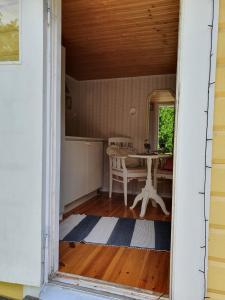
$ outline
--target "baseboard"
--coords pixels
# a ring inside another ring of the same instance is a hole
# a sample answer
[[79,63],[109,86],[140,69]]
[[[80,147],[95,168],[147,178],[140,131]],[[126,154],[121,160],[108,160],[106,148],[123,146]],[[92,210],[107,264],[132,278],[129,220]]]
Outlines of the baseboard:
[[69,204],[64,207],[64,209],[63,214],[64,214],[72,210],[78,206],[84,203],[92,198],[98,194],[98,191],[93,191],[95,192],[92,192],[80,198],[75,200]]
[[[121,189],[113,189],[112,193],[117,194],[123,194],[123,190]],[[129,191],[128,189],[128,195],[134,195],[134,196],[138,194],[140,192]],[[102,188],[100,191],[103,193],[109,193],[109,190],[106,188]]]

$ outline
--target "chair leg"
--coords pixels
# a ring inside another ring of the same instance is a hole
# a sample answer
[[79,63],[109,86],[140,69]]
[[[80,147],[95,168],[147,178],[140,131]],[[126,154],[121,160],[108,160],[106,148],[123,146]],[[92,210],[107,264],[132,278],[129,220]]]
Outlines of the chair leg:
[[109,183],[109,198],[112,198],[112,186],[113,182],[112,173],[110,170]]
[[124,191],[124,201],[126,207],[127,205],[127,184],[128,184],[127,180],[127,176],[125,176],[123,177]]

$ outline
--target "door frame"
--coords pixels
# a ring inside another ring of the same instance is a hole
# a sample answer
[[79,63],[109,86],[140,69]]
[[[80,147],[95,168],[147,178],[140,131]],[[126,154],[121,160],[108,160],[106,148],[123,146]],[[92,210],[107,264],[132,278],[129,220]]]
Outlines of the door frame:
[[43,267],[41,281],[43,285],[48,282],[51,275],[58,269],[59,249],[59,238],[60,188],[61,130],[61,0],[44,0],[44,41],[45,49],[44,53],[45,73],[43,78],[45,87],[44,91],[45,99],[43,129],[44,148],[43,151],[43,195],[45,200],[43,204],[43,249],[42,253]]
[[[175,123],[174,162],[174,177],[172,211],[173,216],[172,229],[172,236],[170,268],[170,295],[173,300],[205,299],[207,295],[208,263],[208,235],[209,227],[208,223],[210,207],[211,175],[212,152],[213,121],[216,72],[216,60],[219,13],[219,0],[180,0],[180,17],[178,50],[176,101],[177,101]],[[212,19],[214,24],[212,31],[212,41],[210,40]],[[212,46],[212,53],[209,52]]]
[[[180,0],[180,15],[179,34],[178,57],[176,97],[177,104],[176,108],[175,133],[175,145],[174,174],[172,218],[172,234],[170,278],[170,299],[176,300],[185,299],[200,299],[199,294],[202,298],[203,279],[200,270],[202,266],[203,259],[202,250],[198,251],[199,261],[199,265],[196,265],[196,270],[190,267],[188,259],[181,261],[183,247],[187,246],[193,256],[196,256],[196,248],[189,246],[193,243],[192,236],[199,235],[198,245],[200,249],[202,244],[202,240],[204,236],[208,237],[208,227],[206,227],[206,232],[204,232],[201,226],[197,226],[195,233],[191,232],[187,235],[182,237],[182,226],[185,226],[181,218],[181,212],[187,209],[185,196],[182,193],[182,187],[185,191],[185,181],[176,178],[176,174],[184,175],[191,174],[190,166],[187,165],[183,166],[183,162],[189,157],[192,161],[194,152],[182,151],[181,143],[183,134],[187,129],[187,122],[188,116],[199,127],[199,122],[196,114],[193,119],[185,104],[186,101],[190,101],[189,95],[186,91],[187,87],[191,84],[195,85],[195,81],[199,79],[199,84],[198,89],[205,95],[208,85],[202,72],[208,69],[208,65],[204,66],[201,64],[196,74],[184,72],[186,66],[192,63],[198,57],[199,53],[198,47],[202,47],[196,38],[197,36],[201,42],[202,28],[195,27],[199,21],[208,27],[211,19],[211,6],[214,0]],[[45,178],[45,182],[49,195],[49,202],[45,204],[45,226],[46,238],[44,273],[44,283],[57,277],[61,274],[57,273],[58,267],[58,257],[59,235],[58,231],[59,223],[59,206],[60,164],[60,112],[61,84],[60,85],[61,74],[61,0],[50,0],[51,4],[50,19],[49,46],[48,59],[49,71],[47,78],[46,98],[49,104],[48,116],[46,121],[49,129],[46,140],[47,152],[47,163],[49,167],[49,175]],[[215,7],[213,48],[216,52],[218,18],[219,0],[215,0]],[[213,86],[210,93],[209,129],[209,133],[212,134],[214,94]],[[210,193],[210,171],[209,169],[206,190],[206,214],[209,215]],[[205,57],[209,55],[208,42],[208,34],[204,41],[206,46],[202,51],[202,56]],[[187,40],[194,39],[196,43],[190,50],[191,55],[187,55]],[[216,64],[216,55],[213,56],[211,70],[212,74],[211,78],[215,78]],[[200,183],[198,187],[199,191],[191,201],[199,201],[199,192],[203,189]],[[207,161],[211,162],[212,153],[210,145],[207,154]],[[198,215],[192,215],[192,223],[199,224]],[[112,293],[116,294],[119,290],[117,286],[112,284]],[[192,13],[195,9],[202,12],[198,17]],[[94,281],[89,278],[85,278],[85,282],[82,286],[87,287],[87,282]],[[187,267],[187,272],[191,277],[181,275]],[[204,132],[198,132],[200,139],[204,138]],[[199,176],[202,178],[202,170],[206,167],[202,164]],[[108,283],[100,282],[103,286],[107,287]],[[158,295],[153,295],[153,299],[159,299]],[[184,116],[186,121],[183,123],[181,121]],[[191,98],[191,103],[196,99],[196,95],[193,100]],[[204,122],[204,118],[201,118],[201,122]],[[207,280],[207,272],[204,276]],[[190,282],[186,280],[192,277]],[[131,294],[134,289],[130,288]],[[188,17],[192,22],[188,21]],[[190,293],[187,291],[191,289]]]

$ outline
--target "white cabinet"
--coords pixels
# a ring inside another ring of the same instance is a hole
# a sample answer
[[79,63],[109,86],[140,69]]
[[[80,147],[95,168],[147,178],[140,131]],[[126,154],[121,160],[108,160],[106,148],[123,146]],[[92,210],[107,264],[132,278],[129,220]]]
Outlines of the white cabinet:
[[103,158],[103,142],[87,141],[83,141],[65,140],[63,144],[61,168],[61,200],[64,206],[85,195],[96,190],[102,186]]
[[87,190],[88,188],[88,192],[91,192],[102,186],[103,172],[103,143],[101,142],[89,142],[88,145],[87,166],[88,164],[87,169],[88,174],[87,176],[88,184]]

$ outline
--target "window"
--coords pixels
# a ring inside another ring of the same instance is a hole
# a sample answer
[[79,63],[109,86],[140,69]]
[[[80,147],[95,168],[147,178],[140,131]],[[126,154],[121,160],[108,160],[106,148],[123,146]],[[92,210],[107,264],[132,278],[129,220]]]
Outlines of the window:
[[162,149],[166,152],[173,152],[174,134],[174,123],[175,109],[174,105],[159,105],[158,116],[158,149]]

